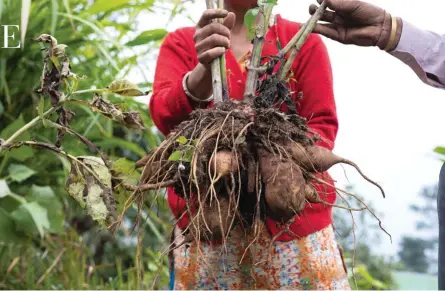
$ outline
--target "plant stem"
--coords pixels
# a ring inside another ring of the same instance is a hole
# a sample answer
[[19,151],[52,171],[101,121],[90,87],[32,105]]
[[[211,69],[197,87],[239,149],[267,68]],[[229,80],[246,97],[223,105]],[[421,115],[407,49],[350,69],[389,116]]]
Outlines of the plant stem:
[[52,107],[47,111],[40,116],[40,115],[35,118],[21,128],[5,141],[0,148],[0,154],[3,152],[4,148],[10,144],[17,138],[26,131],[34,126],[38,123],[44,118],[48,116],[54,112],[57,108],[58,107]]
[[[213,60],[211,64],[212,82],[213,95],[215,103],[222,102],[223,100],[222,76],[221,71],[222,73],[221,64],[221,58],[216,58],[218,59]],[[214,9],[214,0],[206,0],[207,9]]]
[[326,9],[327,3],[324,1],[306,23],[302,26],[298,32],[285,47],[280,51],[279,56],[284,57],[290,50],[291,52],[287,60],[284,64],[282,63],[278,73],[280,80],[284,80],[286,77],[296,57],[305,43],[307,39],[312,32],[315,26],[319,20]]
[[255,96],[255,93],[258,81],[258,72],[257,68],[259,67],[261,60],[262,51],[265,40],[265,36],[268,30],[269,26],[270,18],[272,14],[273,6],[271,5],[264,5],[260,8],[262,12],[260,16],[261,18],[260,23],[262,23],[261,27],[256,28],[254,43],[250,64],[248,69],[248,73],[245,91],[244,98],[247,102],[252,103]]
[[99,93],[104,92],[109,90],[105,89],[89,89],[87,90],[83,90],[77,91],[70,93],[73,95],[78,95],[88,93]]
[[[226,63],[225,54],[219,57],[220,61],[220,66],[222,89],[222,97],[223,101],[227,101],[229,98],[228,93],[229,95],[228,88],[227,78]],[[217,8],[220,9],[224,9],[224,0],[218,0],[218,3]],[[218,19],[218,23],[223,23],[223,19]]]

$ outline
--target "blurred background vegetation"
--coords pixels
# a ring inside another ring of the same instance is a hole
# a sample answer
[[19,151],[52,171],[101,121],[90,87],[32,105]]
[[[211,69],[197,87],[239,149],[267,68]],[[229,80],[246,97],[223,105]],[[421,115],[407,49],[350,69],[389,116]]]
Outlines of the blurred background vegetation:
[[[74,200],[70,198],[64,188],[67,174],[70,167],[63,159],[49,152],[24,147],[11,151],[0,158],[0,289],[149,289],[157,276],[156,289],[168,286],[168,272],[166,259],[158,261],[172,224],[167,205],[162,199],[156,203],[157,209],[141,214],[141,233],[142,245],[139,249],[142,255],[143,281],[137,279],[135,264],[138,239],[130,228],[137,217],[136,207],[131,208],[127,214],[125,227],[114,237],[94,224]],[[147,71],[139,62],[143,57],[155,51],[166,32],[162,27],[139,35],[133,33],[138,30],[136,19],[143,12],[147,17],[160,10],[169,12],[172,18],[181,12],[183,1],[142,0],[138,1],[120,0],[44,0],[34,1],[0,0],[0,23],[21,24],[23,33],[24,23],[28,22],[24,46],[20,49],[0,49],[0,137],[5,139],[36,116],[40,98],[36,93],[43,66],[43,57],[40,44],[29,41],[43,33],[52,34],[60,44],[66,44],[73,73],[88,77],[79,84],[79,89],[104,88],[116,79],[126,77],[131,70],[138,68],[144,82],[137,85],[145,90],[150,90],[151,82],[142,74]],[[153,129],[147,105],[130,99],[107,94],[108,99],[126,109],[140,111],[147,129],[142,131],[130,130],[80,105],[68,105],[77,117],[70,123],[73,129],[89,139],[113,160],[119,160],[119,165],[131,172],[135,162],[160,142],[161,138]],[[66,135],[63,144],[63,149],[75,156],[95,155],[91,150],[75,138]],[[55,132],[39,125],[25,133],[21,138],[28,140],[32,139],[52,143],[56,140]],[[92,96],[80,95],[80,99],[91,100]],[[119,195],[119,202],[125,201],[125,195]],[[148,197],[147,206],[153,201]],[[0,35],[3,40],[3,29]]]
[[[94,224],[79,206],[65,191],[65,182],[70,167],[68,163],[52,153],[28,148],[20,148],[0,157],[0,289],[166,289],[169,276],[167,258],[160,253],[167,247],[168,238],[173,222],[165,200],[161,197],[152,209],[138,215],[135,205],[128,211],[123,229],[114,237]],[[137,85],[144,90],[151,90],[151,79],[145,75],[151,71],[145,61],[148,55],[154,55],[167,31],[162,27],[138,34],[138,16],[148,17],[162,10],[171,19],[185,13],[186,1],[176,0],[27,0],[0,0],[0,24],[19,24],[27,29],[23,49],[0,49],[0,137],[5,139],[36,116],[40,98],[35,92],[42,70],[42,58],[41,45],[29,41],[43,33],[48,33],[56,37],[59,43],[66,44],[73,72],[80,76],[87,76],[78,89],[104,88],[114,80],[138,71],[143,82]],[[343,247],[349,269],[355,258],[355,281],[350,268],[351,286],[367,290],[393,289],[398,287],[393,272],[408,271],[421,273],[434,272],[434,264],[428,256],[436,247],[437,238],[404,238],[399,256],[388,258],[372,253],[381,238],[374,221],[365,215],[356,215],[355,243],[349,213],[335,210],[335,224],[339,241]],[[140,111],[147,129],[142,131],[130,130],[109,120],[81,105],[69,105],[77,116],[71,124],[73,129],[89,139],[135,179],[134,163],[163,139],[156,131],[150,118],[147,105],[132,99],[109,95],[104,96],[125,108]],[[432,186],[419,193],[426,205],[412,207],[412,211],[419,214],[418,230],[431,229],[438,226],[429,223],[435,212],[433,203],[438,191]],[[74,138],[66,135],[62,148],[75,156],[95,155],[90,149]],[[25,133],[21,138],[55,143],[56,134],[40,125]],[[139,252],[142,257],[142,280],[137,274],[136,256]],[[140,232],[132,232],[132,225],[138,217],[142,222]],[[119,205],[128,198],[122,193],[118,198]],[[154,198],[149,196],[146,203],[148,210]],[[89,100],[92,96],[82,95],[78,98]],[[3,40],[3,29],[0,36]]]

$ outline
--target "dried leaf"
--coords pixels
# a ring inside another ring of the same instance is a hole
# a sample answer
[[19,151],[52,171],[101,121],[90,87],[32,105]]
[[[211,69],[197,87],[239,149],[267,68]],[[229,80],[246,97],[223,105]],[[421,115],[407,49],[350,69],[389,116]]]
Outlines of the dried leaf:
[[67,78],[70,74],[70,65],[68,57],[65,56],[62,62],[62,65],[60,73],[63,78]]
[[122,96],[135,97],[141,96],[148,95],[148,92],[144,92],[139,89],[136,84],[133,83],[127,80],[116,80],[111,83],[107,88],[111,92]]
[[[75,116],[74,112],[71,111],[66,109],[65,107],[62,107],[57,110],[58,115],[59,113],[59,117],[56,122],[56,123],[63,126],[64,127],[69,128],[69,121]],[[61,146],[62,140],[62,139],[66,133],[67,132],[63,129],[58,129],[57,140],[55,144],[55,146],[59,148]]]
[[71,171],[66,184],[67,191],[75,200],[79,202],[82,207],[86,208],[87,213],[96,221],[103,226],[110,217],[115,217],[116,206],[114,197],[112,196],[111,179],[111,173],[101,158],[86,156],[84,157],[78,157],[79,163],[73,162],[71,165]]
[[60,44],[53,47],[52,54],[53,56],[57,57],[61,57],[65,56],[65,50],[68,46],[64,44]]
[[57,46],[57,39],[52,36],[48,34],[42,34],[34,41],[39,42],[49,43],[51,47],[53,47]]
[[112,103],[108,100],[102,99],[100,96],[96,95],[90,105],[93,110],[102,114],[107,117],[124,125],[130,128],[144,129],[145,127],[139,113],[135,111],[123,112],[119,106]]

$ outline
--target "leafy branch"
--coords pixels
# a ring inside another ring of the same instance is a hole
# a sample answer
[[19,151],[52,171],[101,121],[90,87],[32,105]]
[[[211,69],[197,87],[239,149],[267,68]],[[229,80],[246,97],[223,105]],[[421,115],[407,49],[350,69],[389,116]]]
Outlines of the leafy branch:
[[[5,141],[0,140],[0,156],[6,152],[24,146],[50,151],[68,160],[71,165],[71,171],[66,184],[67,191],[81,206],[86,208],[88,214],[102,225],[112,222],[116,217],[115,208],[115,200],[113,196],[113,184],[120,185],[127,189],[141,189],[135,186],[125,184],[111,162],[92,142],[72,129],[69,124],[75,117],[75,113],[65,107],[70,103],[76,103],[88,106],[91,110],[128,127],[141,130],[145,129],[143,122],[138,112],[134,111],[125,111],[120,107],[101,97],[98,93],[109,93],[131,97],[146,95],[149,92],[143,92],[134,84],[127,80],[114,80],[108,87],[101,89],[77,90],[80,81],[86,79],[71,72],[70,62],[66,52],[67,45],[59,44],[55,38],[47,34],[43,34],[34,41],[47,44],[44,53],[43,69],[40,80],[40,87],[35,91],[41,95],[41,101],[37,109],[38,115],[10,136],[5,137]],[[57,130],[57,141],[53,144],[37,141],[23,141],[15,142],[20,136],[42,122],[45,128],[52,128]],[[61,149],[64,134],[69,134],[77,138],[101,157],[76,157]],[[93,98],[90,102],[73,98],[72,96],[95,93]],[[44,110],[44,98],[49,98],[51,102],[51,108]],[[52,115],[57,115],[57,119],[54,123],[51,119]]]

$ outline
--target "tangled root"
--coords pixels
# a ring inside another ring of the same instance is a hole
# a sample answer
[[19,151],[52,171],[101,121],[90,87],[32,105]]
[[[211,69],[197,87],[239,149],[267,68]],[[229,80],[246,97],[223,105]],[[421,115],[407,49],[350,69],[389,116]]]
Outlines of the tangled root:
[[[138,162],[138,166],[144,167],[140,180],[140,189],[148,189],[143,185],[157,185],[165,181],[171,181],[176,193],[187,201],[187,213],[191,221],[187,236],[191,240],[207,241],[212,240],[224,240],[234,226],[240,224],[248,232],[256,220],[269,217],[280,223],[288,223],[297,215],[301,214],[307,203],[319,203],[334,206],[323,201],[312,184],[320,184],[313,174],[326,171],[334,165],[341,163],[354,166],[364,178],[378,187],[384,193],[380,186],[365,176],[355,164],[334,154],[329,150],[315,144],[320,138],[310,130],[305,119],[292,111],[287,115],[276,107],[295,108],[294,104],[289,99],[289,93],[282,84],[270,81],[259,85],[265,93],[253,105],[237,101],[228,101],[220,103],[209,109],[198,109],[193,112],[188,120],[181,123],[158,148],[154,149],[148,156]],[[279,103],[273,97],[279,96]],[[273,86],[268,89],[263,86]]]

